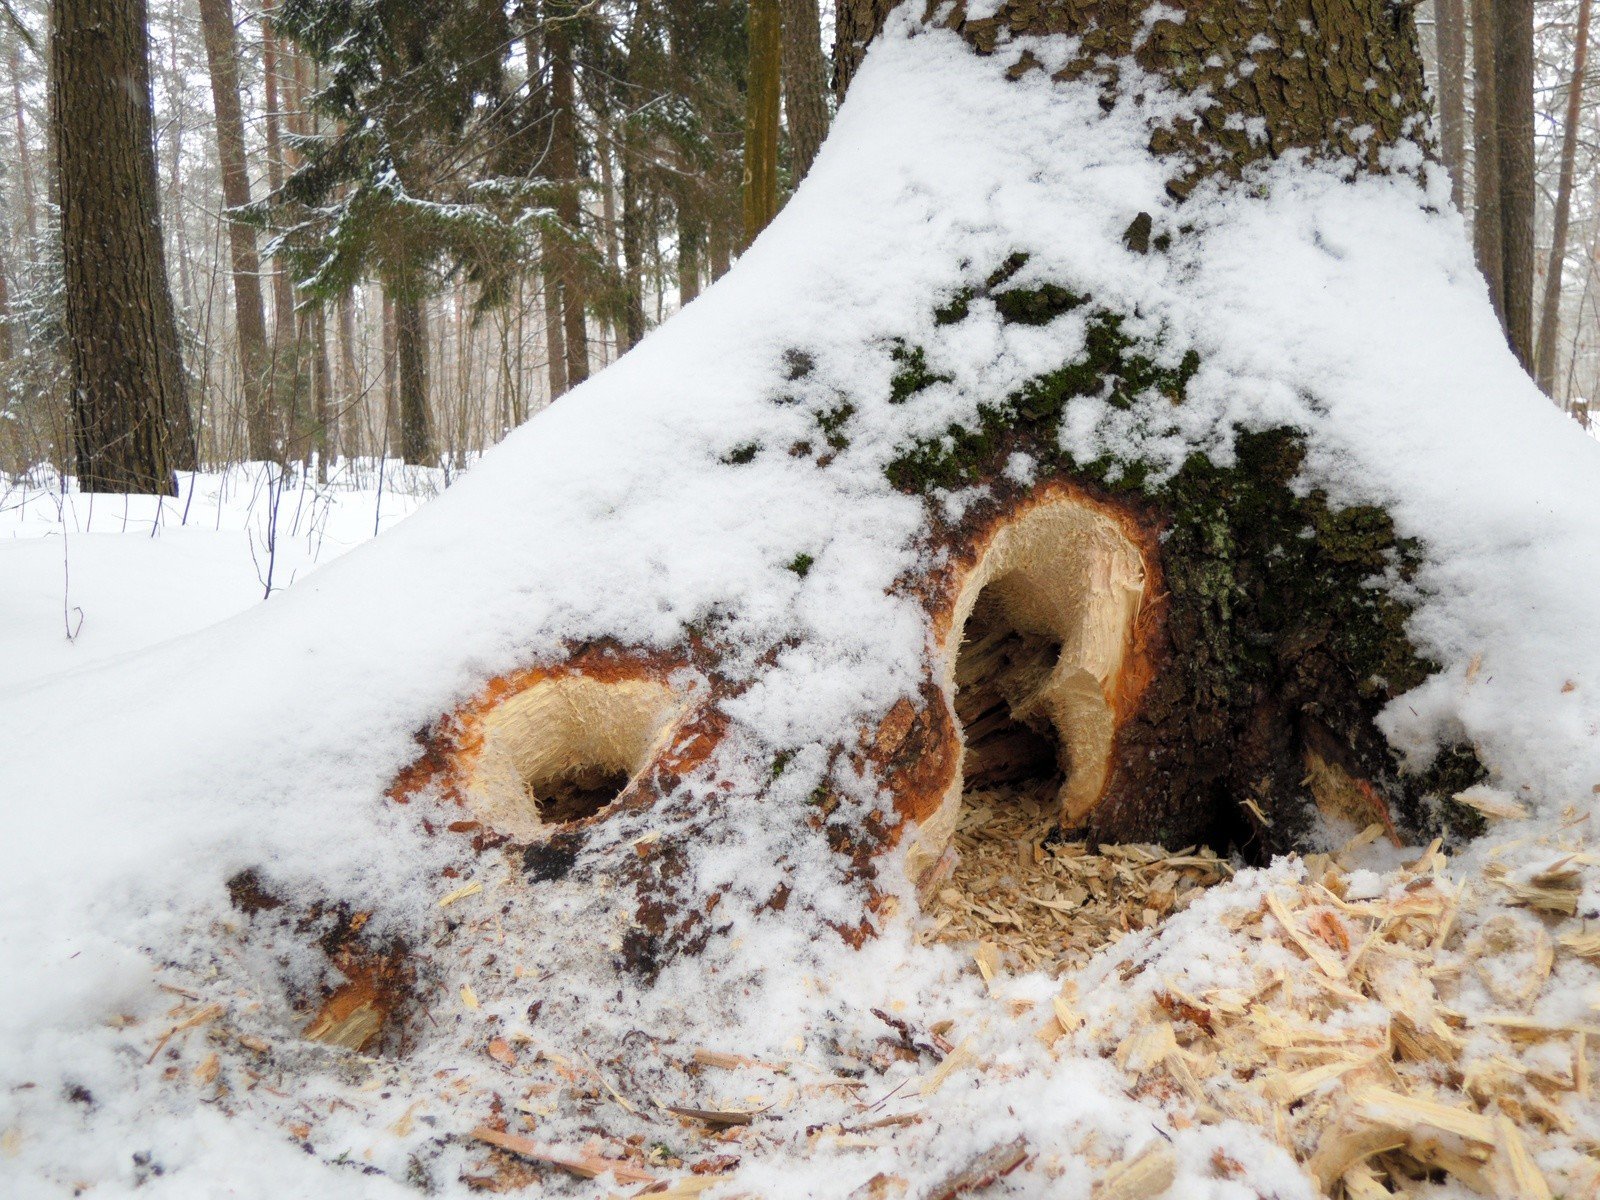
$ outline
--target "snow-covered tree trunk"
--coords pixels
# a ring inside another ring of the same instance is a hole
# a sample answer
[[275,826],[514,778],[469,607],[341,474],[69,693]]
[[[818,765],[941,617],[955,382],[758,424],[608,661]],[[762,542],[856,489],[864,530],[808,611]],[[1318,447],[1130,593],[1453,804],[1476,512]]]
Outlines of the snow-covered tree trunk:
[[[743,470],[766,455],[809,466],[819,490],[852,445],[882,436],[871,415],[913,412],[953,382],[946,364],[984,319],[1055,343],[1055,361],[980,401],[975,414],[902,439],[883,465],[883,479],[921,512],[917,558],[893,588],[925,621],[928,638],[908,696],[806,752],[825,767],[807,799],[809,827],[843,862],[861,901],[858,919],[834,922],[853,940],[869,930],[883,859],[895,854],[924,889],[944,876],[964,780],[1055,788],[1063,831],[1098,839],[1233,844],[1256,856],[1297,847],[1319,814],[1417,828],[1442,780],[1404,776],[1373,722],[1381,707],[1429,672],[1402,632],[1408,607],[1375,579],[1403,587],[1414,558],[1380,507],[1333,505],[1322,492],[1295,486],[1306,451],[1304,431],[1283,423],[1241,431],[1223,455],[1194,450],[1165,472],[1116,451],[1087,455],[1063,447],[1062,424],[1072,406],[1091,400],[1128,415],[1153,402],[1180,412],[1203,361],[1115,296],[1097,294],[1019,251],[981,261],[960,247],[948,269],[968,282],[931,300],[925,329],[886,341],[888,379],[820,382],[811,346],[777,346],[789,404],[811,410],[810,425],[785,444],[738,444],[704,466],[708,477]],[[1137,4],[1013,4],[980,18],[940,5],[927,25],[957,32],[975,56],[1000,56],[1015,39],[1065,38],[1066,53],[1048,66],[1027,48],[1004,70],[1018,90],[1051,79],[1092,83],[1105,110],[1137,113],[1170,202],[1162,212],[1127,211],[1120,241],[1131,271],[1182,251],[1190,195],[1249,195],[1256,166],[1288,157],[1339,164],[1354,175],[1423,167],[1397,150],[1425,128],[1422,74],[1409,14],[1381,0],[1263,5],[1193,4],[1182,15]],[[728,707],[762,689],[763,663],[839,653],[821,640],[725,641],[711,618],[670,645],[634,646],[624,629],[574,642],[533,669],[505,669],[478,700],[440,718],[394,796],[441,795],[499,840],[526,844],[532,870],[565,873],[603,833],[621,814],[675,813],[702,831],[740,819],[728,806],[779,803],[793,746],[769,745],[764,780],[723,772]],[[665,844],[628,865],[643,915],[625,960],[645,976],[706,939],[714,897],[690,882],[681,849]],[[889,803],[868,809],[846,801],[847,780],[869,781]],[[778,864],[768,886],[774,905],[808,882]],[[841,30],[873,30],[884,14],[870,5],[841,16]],[[1444,756],[1451,783],[1469,782],[1476,764],[1469,753]],[[1152,102],[1157,90],[1211,99],[1187,109]],[[816,560],[802,551],[784,569],[803,582]],[[1054,119],[1041,89],[1038,120]]]

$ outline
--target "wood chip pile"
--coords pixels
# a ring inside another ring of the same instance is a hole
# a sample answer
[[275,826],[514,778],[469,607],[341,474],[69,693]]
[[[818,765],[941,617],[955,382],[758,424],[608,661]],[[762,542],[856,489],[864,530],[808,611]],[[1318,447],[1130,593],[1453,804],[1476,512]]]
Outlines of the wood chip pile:
[[1008,789],[967,794],[954,844],[960,858],[952,877],[940,887],[926,909],[932,923],[920,934],[923,941],[990,943],[1000,948],[1008,968],[1060,973],[1083,966],[1096,951],[1135,930],[1148,929],[1189,904],[1200,891],[1231,876],[1231,867],[1209,850],[1195,847],[1172,852],[1155,845],[1106,845],[1093,854],[1084,843],[1052,840],[1057,821],[1053,789],[1045,786],[1028,796]]
[[[1255,946],[1261,968],[1248,988],[1185,988],[1181,969],[1163,977],[1160,959],[1126,958],[1101,990],[1139,996],[1135,1010],[1078,1003],[1071,980],[1055,1003],[1056,1017],[1040,1036],[1062,1051],[1097,1053],[1114,1060],[1130,1078],[1131,1093],[1161,1104],[1179,1125],[1238,1119],[1265,1131],[1297,1159],[1330,1197],[1363,1200],[1434,1193],[1433,1186],[1451,1182],[1484,1196],[1533,1200],[1600,1195],[1600,1147],[1591,1078],[1600,1019],[1553,1020],[1532,1016],[1555,975],[1569,987],[1600,954],[1600,936],[1586,931],[1552,935],[1546,924],[1575,910],[1580,878],[1574,862],[1565,860],[1524,880],[1490,872],[1484,882],[1456,883],[1445,877],[1447,862],[1436,844],[1400,871],[1378,875],[1347,870],[1340,855],[1308,856],[1305,882],[1269,890],[1249,905],[1227,911],[1222,925]],[[1032,935],[1010,946],[1008,925],[991,927],[1013,953],[1035,952]],[[1565,1167],[1559,1178],[1534,1163],[1535,1150]]]

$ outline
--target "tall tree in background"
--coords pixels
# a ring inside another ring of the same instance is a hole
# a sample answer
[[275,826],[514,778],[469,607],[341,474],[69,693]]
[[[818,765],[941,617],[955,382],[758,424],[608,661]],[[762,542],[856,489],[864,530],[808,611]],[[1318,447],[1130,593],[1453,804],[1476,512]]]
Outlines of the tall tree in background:
[[1591,0],[1579,0],[1576,32],[1573,50],[1573,67],[1567,93],[1559,178],[1553,217],[1552,241],[1546,274],[1537,345],[1536,381],[1546,394],[1553,396],[1556,353],[1560,319],[1561,286],[1569,226],[1576,165],[1576,154],[1591,14]]
[[195,451],[158,215],[145,2],[141,0],[54,0],[51,11],[50,59],[53,94],[52,112],[66,290],[66,325],[72,374],[73,441],[80,485],[87,490],[174,493],[173,469],[194,465]]
[[589,376],[589,349],[586,319],[587,301],[578,245],[583,235],[580,174],[578,167],[579,141],[572,28],[578,17],[573,0],[547,0],[544,33],[549,75],[551,127],[548,157],[548,175],[555,185],[555,213],[559,226],[545,237],[546,253],[555,250],[557,295],[555,300],[561,313],[563,348],[565,352],[565,386],[571,389]]
[[1465,211],[1465,140],[1466,118],[1465,95],[1466,53],[1466,23],[1465,0],[1436,0],[1436,16],[1441,144],[1442,158],[1451,176],[1452,200],[1458,211]]
[[428,396],[427,300],[446,275],[463,270],[484,304],[502,302],[546,210],[538,205],[539,189],[527,180],[483,177],[460,170],[459,163],[484,158],[498,129],[489,118],[503,109],[504,59],[513,35],[504,5],[495,0],[382,0],[354,7],[339,0],[285,0],[275,22],[323,72],[324,86],[309,102],[332,126],[326,136],[297,138],[303,161],[255,217],[281,230],[282,246],[304,294],[315,302],[333,301],[368,275],[376,275],[394,305],[401,453],[408,462],[429,462],[434,458]]
[[743,229],[746,245],[776,216],[778,201],[777,171],[780,106],[781,50],[782,45],[779,0],[749,0],[749,55],[743,176]]
[[782,41],[783,97],[791,159],[791,174],[795,186],[807,175],[827,132],[828,122],[826,66],[822,52],[818,0],[782,0]]
[[[236,335],[250,456],[256,459],[276,458],[280,452],[273,415],[269,373],[269,358],[255,229],[235,218],[228,223],[235,306]],[[251,204],[243,119],[240,102],[237,42],[230,0],[198,0],[210,75],[223,199],[230,210],[243,210]]]
[[1536,185],[1533,110],[1534,74],[1533,33],[1533,0],[1494,0],[1498,18],[1495,28],[1495,118],[1498,129],[1500,208],[1502,228],[1503,313],[1508,340],[1519,361],[1531,375],[1534,369],[1532,309],[1535,250],[1534,210]]
[[1503,244],[1504,232],[1501,209],[1502,181],[1500,159],[1500,133],[1496,81],[1496,47],[1500,0],[1471,0],[1473,69],[1474,201],[1473,240],[1478,266],[1487,283],[1490,301],[1504,329],[1506,325]]

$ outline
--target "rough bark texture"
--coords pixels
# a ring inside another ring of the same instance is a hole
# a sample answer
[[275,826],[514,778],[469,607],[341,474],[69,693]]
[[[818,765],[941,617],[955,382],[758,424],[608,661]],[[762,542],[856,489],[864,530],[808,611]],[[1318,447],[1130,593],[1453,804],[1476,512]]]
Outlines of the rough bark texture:
[[[1086,322],[1079,356],[984,406],[975,422],[902,447],[888,468],[888,482],[924,502],[927,553],[895,588],[921,604],[933,643],[919,688],[864,730],[840,729],[825,778],[871,778],[890,804],[867,811],[821,785],[805,818],[863,890],[862,920],[834,926],[850,942],[870,935],[879,861],[898,845],[921,884],[937,878],[942,843],[932,834],[961,788],[963,721],[975,770],[992,781],[1038,770],[1064,772],[1062,830],[1078,838],[1231,845],[1250,858],[1297,846],[1319,810],[1419,829],[1443,828],[1434,802],[1473,779],[1471,752],[1446,753],[1427,777],[1406,777],[1373,724],[1379,709],[1430,671],[1405,637],[1406,602],[1369,581],[1407,578],[1416,556],[1377,507],[1334,507],[1323,494],[1294,487],[1305,453],[1304,435],[1292,427],[1236,433],[1235,461],[1224,467],[1195,451],[1173,476],[1156,478],[1139,461],[1079,461],[1060,449],[1059,426],[1068,402],[1091,394],[1121,408],[1154,391],[1181,406],[1200,359],[1171,353],[1115,307],[1074,291],[1072,279],[1020,283],[1026,257],[985,265],[985,282],[941,301],[932,322],[955,338],[980,298],[1009,322],[1037,326],[1075,310]],[[1254,164],[1292,151],[1377,173],[1387,151],[1420,127],[1428,108],[1411,14],[1380,0],[1298,0],[1248,7],[1226,0],[1189,4],[1184,21],[1146,20],[1146,4],[1017,1],[970,22],[959,5],[928,12],[985,56],[1019,33],[1079,39],[1079,53],[1058,75],[1111,89],[1124,62],[1218,101],[1194,118],[1150,118],[1150,147],[1167,165],[1177,206],[1202,179],[1230,187]],[[628,780],[610,807],[539,827],[536,836],[466,822],[488,845],[514,845],[531,879],[603,869],[584,847],[610,816],[654,807],[664,821],[727,820],[702,789],[678,786],[710,759],[729,724],[723,702],[747,685],[725,667],[713,637],[697,632],[677,648],[644,650],[603,641],[573,647],[561,661],[497,678],[476,701],[440,719],[392,794],[407,801],[429,784],[471,808],[499,743],[551,737],[546,721],[519,718],[543,689],[657,689],[684,667],[707,683],[637,763],[585,761],[581,747],[560,749],[569,772],[601,767]],[[1056,602],[1026,571],[1063,570],[1099,603],[1124,591],[1137,597],[1112,644],[1117,667],[1075,711],[1107,715],[1102,759],[1089,762],[1079,730],[1023,710],[1051,654],[1067,666],[1067,641],[994,616],[1012,586],[1036,615]],[[604,870],[638,895],[617,967],[645,979],[714,936],[717,896],[696,895],[683,848],[666,839]],[[926,346],[898,345],[886,402],[912,404],[935,383]],[[1006,538],[1058,518],[1095,532],[1055,552],[1036,542],[1027,560],[1004,557]],[[1160,255],[1187,235],[1180,219],[1138,214],[1124,237],[1130,249]],[[789,452],[821,462],[849,441],[850,399],[817,417],[817,436]],[[805,882],[775,864],[771,907],[782,907]],[[839,25],[869,37],[875,10],[845,4]],[[970,484],[984,487],[956,517],[940,497]],[[783,356],[788,380],[805,380],[813,365],[802,350]],[[1039,465],[1028,484],[1004,469],[1021,452]],[[1236,117],[1261,118],[1267,137],[1246,137]],[[770,799],[728,779],[739,805]],[[1025,54],[1010,71],[1016,77],[1043,68]]]
[[1498,137],[1504,292],[1504,317],[1509,344],[1528,373],[1534,370],[1532,308],[1535,249],[1534,210],[1536,185],[1533,134],[1533,0],[1496,0],[1495,91]]
[[[260,460],[275,458],[279,452],[273,423],[266,328],[260,281],[260,261],[253,228],[235,219],[228,224],[235,307],[235,318],[250,457]],[[230,0],[200,0],[199,8],[210,73],[224,201],[231,210],[249,206],[251,197],[245,150],[245,137],[239,94],[237,46]]]
[[1558,187],[1553,216],[1552,242],[1545,279],[1538,338],[1536,381],[1547,394],[1554,395],[1555,364],[1560,318],[1561,285],[1569,225],[1575,170],[1575,160],[1591,14],[1591,0],[1580,0],[1574,46],[1573,71],[1569,81]]
[[399,382],[398,395],[401,453],[405,462],[432,466],[432,437],[428,405],[428,335],[425,303],[415,289],[402,287],[394,293],[395,343]]
[[820,23],[817,0],[781,0],[782,38],[783,100],[791,158],[791,177],[796,185],[808,173],[826,134],[828,122],[826,69],[822,53]]
[[1438,95],[1440,119],[1440,154],[1451,176],[1453,202],[1458,210],[1465,211],[1465,143],[1466,121],[1465,90],[1466,68],[1466,17],[1464,0],[1436,0],[1436,25],[1438,56]]
[[[271,350],[274,407],[279,410],[293,406],[297,356],[294,310],[295,306],[293,285],[286,266],[281,260],[274,260],[272,273],[273,311]],[[270,17],[276,6],[271,0],[263,6],[261,25],[264,87],[266,101],[264,119],[269,189],[275,195],[282,188],[285,177],[285,161],[282,143],[280,102],[285,90],[280,87],[277,39]],[[283,422],[280,410],[275,432],[281,443],[283,436]]]
[[59,179],[76,469],[86,491],[173,492],[173,468],[194,462],[194,447],[158,215],[145,5],[143,0],[57,0],[52,9],[51,58],[56,159]]
[[544,43],[550,71],[550,85],[553,120],[548,160],[550,177],[559,184],[555,205],[556,214],[572,239],[561,245],[558,266],[560,301],[566,357],[566,387],[576,387],[590,376],[586,316],[587,300],[575,248],[581,226],[580,186],[578,168],[574,68],[569,24],[575,17],[565,4],[548,4]]
[[1474,76],[1474,188],[1473,240],[1478,266],[1487,283],[1491,303],[1502,325],[1506,326],[1506,302],[1504,282],[1504,235],[1495,49],[1499,19],[1496,0],[1472,0],[1472,41]]
[[777,213],[777,170],[781,60],[781,19],[777,0],[752,0],[749,10],[748,37],[749,41],[742,194],[743,229],[746,243],[754,239]]

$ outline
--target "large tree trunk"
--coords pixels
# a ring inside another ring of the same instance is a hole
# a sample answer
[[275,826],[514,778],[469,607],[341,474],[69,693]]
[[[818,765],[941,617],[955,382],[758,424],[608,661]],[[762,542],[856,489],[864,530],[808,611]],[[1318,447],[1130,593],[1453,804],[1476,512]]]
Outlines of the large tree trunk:
[[[229,232],[236,328],[250,457],[257,460],[274,459],[280,454],[273,421],[269,355],[260,278],[260,263],[254,229],[237,219],[229,221]],[[237,46],[230,0],[200,0],[200,14],[210,72],[224,203],[235,211],[250,205],[251,197],[239,87]]]
[[791,175],[796,186],[809,171],[827,131],[828,113],[826,100],[827,82],[821,43],[820,21],[817,0],[781,0],[782,34],[783,101],[791,154]]
[[1496,0],[1495,93],[1497,119],[1504,289],[1504,312],[1507,335],[1513,351],[1530,375],[1534,372],[1533,320],[1533,286],[1535,254],[1535,177],[1533,108],[1534,102],[1533,0]]
[[157,208],[157,180],[152,128],[146,12],[143,0],[57,0],[52,9],[51,61],[66,291],[66,319],[72,376],[75,456],[80,485],[87,490],[171,493],[175,487],[173,468],[193,462],[195,453]]
[[1466,56],[1466,0],[1436,0],[1436,22],[1438,57],[1438,94],[1440,118],[1440,150],[1445,165],[1450,172],[1452,200],[1458,210],[1465,210],[1466,159],[1465,154],[1466,113],[1465,102]]
[[1504,329],[1506,314],[1503,200],[1496,51],[1499,23],[1497,0],[1471,0],[1474,101],[1473,241],[1478,266],[1488,285],[1490,301]]
[[778,205],[777,172],[782,39],[779,0],[750,0],[748,22],[748,57],[746,110],[744,130],[742,202],[744,242],[751,242],[776,214]]
[[565,0],[554,0],[546,5],[545,44],[550,72],[552,124],[548,172],[557,185],[556,214],[564,228],[557,260],[560,283],[560,302],[566,358],[565,380],[568,388],[577,386],[589,377],[589,355],[587,325],[587,299],[578,247],[582,232],[575,78],[570,23],[576,18]]
[[[1390,827],[1430,821],[1424,800],[1438,785],[1403,775],[1373,723],[1383,705],[1428,672],[1401,632],[1405,602],[1369,593],[1365,581],[1408,554],[1381,509],[1332,507],[1323,495],[1292,486],[1307,454],[1303,434],[1287,427],[1240,434],[1228,466],[1194,455],[1170,482],[1127,485],[1101,467],[1061,455],[1057,422],[1071,397],[1104,394],[1120,405],[1152,387],[1179,405],[1199,362],[1122,331],[1129,314],[1075,291],[1072,280],[1028,275],[1023,257],[971,264],[973,283],[935,311],[934,328],[963,323],[981,306],[1007,323],[1041,326],[1072,312],[1087,314],[1086,344],[1070,367],[1038,377],[970,429],[914,441],[887,468],[891,484],[926,504],[923,564],[896,586],[920,605],[934,638],[916,693],[827,751],[892,797],[893,817],[853,827],[833,783],[819,787],[816,819],[859,866],[898,845],[910,876],[926,888],[940,880],[966,785],[1052,795],[1062,830],[1092,839],[1233,843],[1254,856],[1301,846],[1321,815]],[[1374,173],[1427,109],[1413,27],[1380,0],[1305,1],[1146,23],[1142,3],[1095,6],[1095,56],[1130,57],[1161,76],[1184,63],[1183,86],[1221,97],[1194,122],[1151,120],[1150,148],[1163,156],[1173,214],[1130,213],[1122,244],[1139,254],[1160,254],[1183,234],[1181,199],[1203,183],[1229,189],[1256,163],[1284,154],[1336,155]],[[535,844],[529,855],[572,854],[606,812],[685,811],[675,781],[702,768],[723,730],[715,684],[705,704],[684,702],[667,682],[679,668],[720,677],[717,652],[699,641],[634,653],[596,642],[539,668],[497,679],[480,700],[440,721],[422,760],[395,785],[402,797],[436,786],[504,836]],[[629,965],[645,976],[707,936],[697,903],[657,894],[654,870],[637,877],[645,920]],[[958,7],[943,22],[985,55],[1010,33],[1081,34],[1078,10],[1048,5],[967,22]],[[814,435],[785,449],[824,464],[851,445],[851,416],[867,398],[825,388]],[[889,402],[906,404],[947,379],[928,367],[931,346],[898,342]],[[786,405],[807,394],[811,354],[785,350]],[[1094,78],[1104,66],[1086,54],[1056,78]],[[984,489],[958,511],[942,506],[943,489]],[[867,30],[874,15],[845,5],[840,28]],[[1232,136],[1243,114],[1265,123],[1262,138]],[[1007,468],[1019,459],[1047,465],[1023,482]],[[749,463],[761,446],[732,447],[723,463]],[[802,578],[814,564],[808,552],[788,564]],[[558,714],[586,713],[581,733]]]
[[1552,242],[1545,279],[1538,338],[1536,380],[1547,395],[1555,396],[1555,367],[1560,318],[1561,287],[1573,191],[1578,130],[1583,92],[1591,12],[1591,0],[1580,0],[1573,55],[1573,68],[1568,88],[1558,187],[1553,217]]

